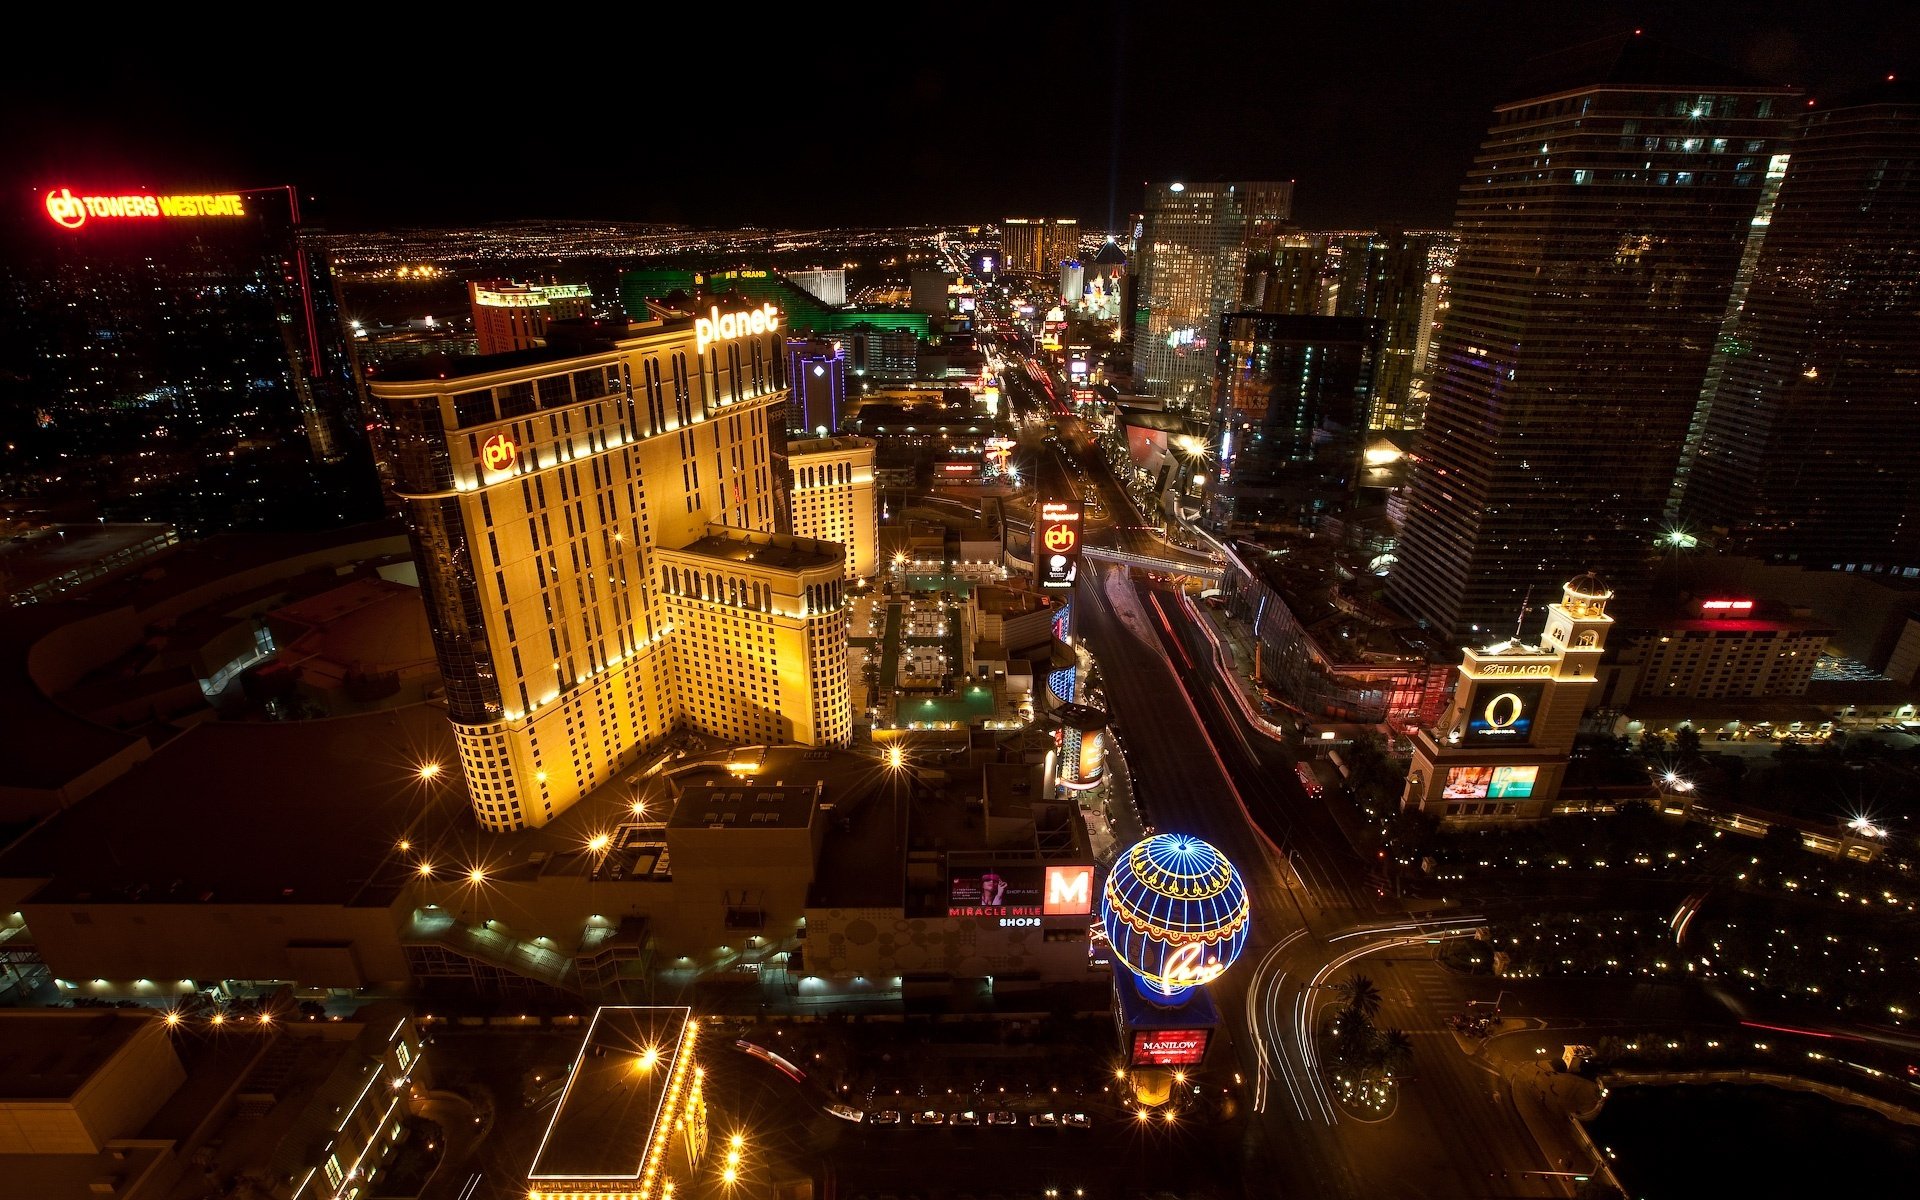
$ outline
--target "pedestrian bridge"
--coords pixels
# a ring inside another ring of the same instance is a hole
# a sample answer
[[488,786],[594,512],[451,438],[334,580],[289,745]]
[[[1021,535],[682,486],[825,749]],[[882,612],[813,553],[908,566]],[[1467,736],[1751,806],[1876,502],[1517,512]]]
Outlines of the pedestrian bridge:
[[1223,568],[1216,564],[1183,559],[1146,555],[1103,548],[1082,547],[1082,556],[1089,560],[1116,564],[1159,573],[1183,575],[1219,582],[1223,575]]

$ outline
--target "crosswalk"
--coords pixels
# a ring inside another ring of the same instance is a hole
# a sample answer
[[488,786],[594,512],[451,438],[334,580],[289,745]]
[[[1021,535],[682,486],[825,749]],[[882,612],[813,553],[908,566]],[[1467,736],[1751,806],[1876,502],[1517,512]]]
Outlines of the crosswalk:
[[1378,964],[1376,982],[1383,994],[1382,1012],[1377,1022],[1381,1026],[1399,1028],[1411,1033],[1446,1032],[1446,1016],[1458,1010],[1462,1003],[1458,980],[1430,957],[1423,954],[1397,957]]

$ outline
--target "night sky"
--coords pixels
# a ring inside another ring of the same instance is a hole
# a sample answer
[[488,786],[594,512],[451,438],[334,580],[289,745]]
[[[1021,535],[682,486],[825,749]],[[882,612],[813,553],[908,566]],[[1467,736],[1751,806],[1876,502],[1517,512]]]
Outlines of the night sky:
[[192,42],[186,24],[89,18],[88,36],[17,46],[0,85],[0,169],[15,195],[41,185],[108,190],[124,182],[174,190],[298,181],[320,224],[352,229],[545,217],[632,218],[715,226],[984,220],[1011,214],[1075,215],[1096,228],[1138,206],[1145,179],[1296,178],[1296,217],[1309,227],[1447,224],[1462,173],[1515,64],[1535,54],[1635,28],[1763,76],[1832,93],[1920,60],[1920,22],[1911,3],[1380,3],[1220,5],[1190,0],[1175,4],[917,5],[787,4],[768,20],[761,5],[621,5],[601,22],[559,16],[531,31],[489,14],[532,8],[437,7],[433,22],[396,21],[381,7],[257,9],[224,18]]

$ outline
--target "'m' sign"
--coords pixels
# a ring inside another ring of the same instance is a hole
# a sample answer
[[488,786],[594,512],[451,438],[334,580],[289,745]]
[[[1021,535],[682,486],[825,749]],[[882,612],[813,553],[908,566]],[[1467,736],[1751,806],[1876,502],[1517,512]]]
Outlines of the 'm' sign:
[[757,308],[734,313],[721,314],[717,306],[710,308],[710,315],[696,318],[695,325],[697,351],[702,355],[711,344],[746,336],[776,331],[779,327],[780,315],[776,305],[770,302]]
[[1086,915],[1092,911],[1092,894],[1093,866],[1084,864],[1072,865],[1050,865],[1046,867],[1042,910],[1044,915]]
[[247,216],[242,196],[233,193],[207,194],[157,195],[141,193],[110,195],[75,195],[68,187],[47,193],[44,206],[49,218],[64,229],[77,230],[86,225],[89,219],[120,220],[148,220],[194,218],[234,218]]

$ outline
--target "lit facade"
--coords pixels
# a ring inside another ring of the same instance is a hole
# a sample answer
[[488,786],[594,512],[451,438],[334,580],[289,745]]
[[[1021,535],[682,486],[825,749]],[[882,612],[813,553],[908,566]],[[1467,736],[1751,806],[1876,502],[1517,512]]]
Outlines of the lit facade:
[[1920,373],[1914,370],[1913,334],[1920,325],[1920,291],[1912,285],[1920,253],[1920,95],[1910,83],[1884,83],[1869,102],[1806,111],[1789,155],[1758,163],[1779,186],[1771,206],[1755,216],[1748,244],[1752,272],[1728,309],[1675,484],[1676,520],[1736,552],[1823,569],[1909,572],[1920,563],[1920,485],[1916,485],[1911,448],[1914,414],[1920,407]]
[[1430,342],[1431,322],[1441,284],[1428,267],[1436,245],[1452,235],[1433,231],[1404,231],[1344,238],[1333,310],[1335,316],[1365,319],[1379,324],[1379,357],[1367,428],[1409,430],[1418,428],[1421,412],[1414,385]]
[[1634,596],[1663,517],[1674,473],[1772,156],[1782,150],[1792,94],[1630,36],[1587,46],[1535,67],[1523,98],[1501,105],[1461,193],[1457,212],[1461,238],[1447,311],[1433,347],[1437,362],[1411,474],[1407,515],[1389,585],[1396,604],[1441,633],[1471,644],[1513,626],[1531,588],[1537,596],[1576,571],[1596,569]]
[[1215,354],[1214,340],[1220,315],[1239,302],[1248,250],[1271,239],[1291,214],[1292,182],[1157,183],[1148,188],[1144,232],[1139,251],[1139,282],[1134,319],[1134,384],[1139,392],[1164,398],[1170,411],[1203,410],[1211,394]]
[[593,297],[588,286],[572,284],[523,284],[504,281],[470,281],[469,295],[474,331],[479,353],[490,354],[529,349],[540,346],[552,321],[589,316]]
[[1077,257],[1079,226],[1076,218],[1007,218],[1000,223],[1000,272],[1049,278],[1057,271],[1062,261]]
[[[716,731],[752,727],[801,740],[833,735],[832,699],[802,694],[812,681],[833,678],[834,667],[813,668],[802,652],[845,659],[826,627],[824,584],[842,574],[837,556],[809,553],[714,570],[696,545],[724,555],[728,536],[771,535],[783,513],[769,431],[779,429],[786,398],[780,322],[755,309],[759,328],[745,315],[569,331],[567,344],[504,367],[484,359],[417,363],[372,384],[395,426],[392,466],[406,512],[463,769],[480,824],[496,831],[546,823],[686,719]],[[765,635],[730,653],[777,653],[778,690],[754,685],[793,722],[778,728],[720,712],[719,679],[693,676],[695,651],[667,644],[676,634],[705,640],[750,621]],[[679,550],[677,589],[660,558]],[[834,692],[846,704],[843,672]]]
[[1312,527],[1322,514],[1343,509],[1352,495],[1360,462],[1360,438],[1371,410],[1380,350],[1380,324],[1358,318],[1234,312],[1220,317],[1211,443],[1215,483],[1209,490],[1213,520],[1224,526],[1267,524]]
[[797,536],[838,543],[846,549],[846,571],[851,578],[869,580],[878,570],[874,466],[875,444],[871,439],[843,437],[788,442],[793,530]]
[[1613,623],[1606,606],[1613,593],[1591,574],[1564,584],[1561,601],[1548,606],[1546,624],[1538,646],[1511,642],[1465,651],[1452,701],[1435,726],[1417,732],[1402,807],[1419,809],[1445,821],[1481,819],[1516,820],[1548,816],[1564,782],[1566,767]]
[[786,346],[788,360],[787,377],[791,390],[788,427],[802,434],[831,434],[837,431],[846,406],[847,352],[841,344],[826,339],[804,338],[787,341]]
[[721,738],[740,742],[845,745],[852,736],[844,597],[845,552],[838,544],[714,525],[705,536],[682,548],[656,550],[682,716],[689,725]]
[[1626,642],[1618,656],[1623,676],[1631,675],[1634,700],[1662,698],[1737,699],[1804,695],[1817,660],[1837,631],[1831,626],[1812,621],[1767,619],[1754,616],[1752,600],[1709,600],[1702,603],[1699,619],[1661,622],[1657,627]]

